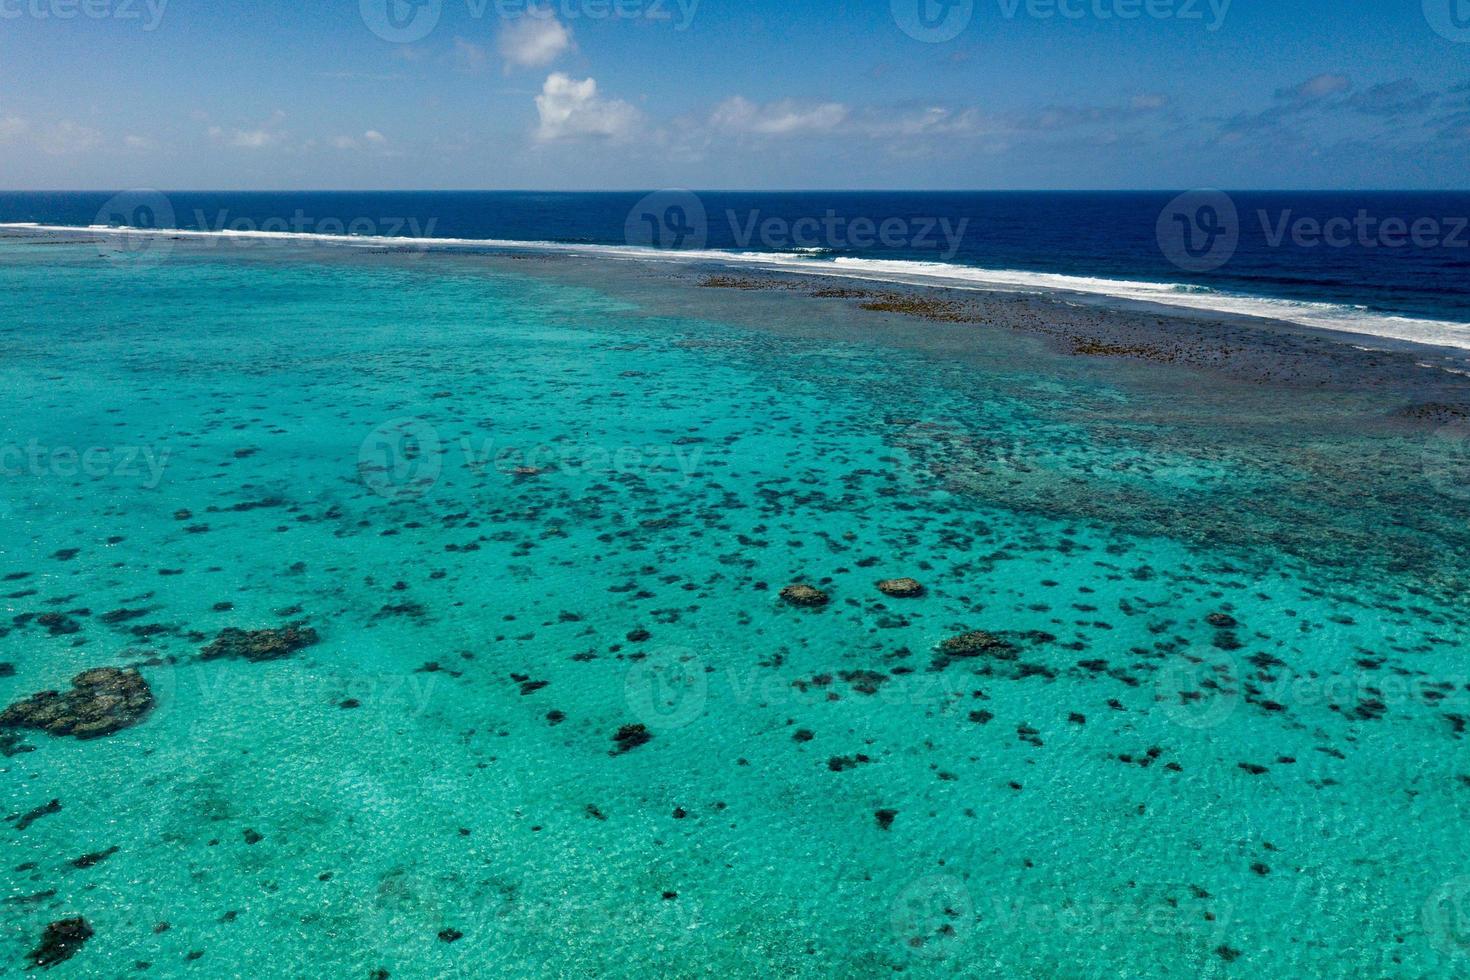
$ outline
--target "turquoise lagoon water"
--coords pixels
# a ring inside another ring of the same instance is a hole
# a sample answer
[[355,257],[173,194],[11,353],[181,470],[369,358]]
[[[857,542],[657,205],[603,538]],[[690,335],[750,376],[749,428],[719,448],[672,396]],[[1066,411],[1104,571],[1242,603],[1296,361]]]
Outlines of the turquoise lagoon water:
[[[86,743],[28,732],[0,767],[5,815],[60,800],[60,812],[4,824],[3,973],[20,975],[47,922],[83,914],[97,933],[55,976],[1025,976],[1453,976],[1470,961],[1470,759],[1465,756],[1468,500],[1457,431],[1411,431],[1382,422],[1398,395],[1268,390],[1162,368],[1057,356],[1029,337],[999,331],[955,348],[959,331],[784,294],[730,294],[604,265],[283,249],[177,249],[160,264],[117,262],[91,244],[0,243],[0,494],[5,704],[95,667],[139,664],[159,703],[139,726]],[[266,628],[300,620],[322,641],[280,662],[199,661],[198,651],[224,627]],[[979,628],[1011,636],[1018,660],[935,658],[944,638]],[[777,598],[794,581],[830,591],[825,610],[794,610]],[[922,579],[925,598],[890,601],[873,584],[896,575]],[[885,331],[945,339],[944,351],[881,341]],[[612,735],[637,722],[653,739],[619,754]],[[78,628],[57,636],[30,617],[60,611]],[[79,869],[74,858],[117,847],[104,861]]]

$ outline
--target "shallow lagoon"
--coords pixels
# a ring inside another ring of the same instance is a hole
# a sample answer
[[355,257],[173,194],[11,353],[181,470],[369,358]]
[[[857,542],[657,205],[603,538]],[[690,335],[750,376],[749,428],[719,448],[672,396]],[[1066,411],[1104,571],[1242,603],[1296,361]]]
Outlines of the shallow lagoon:
[[[0,444],[13,448],[0,489],[5,610],[0,698],[7,704],[97,666],[139,665],[159,704],[140,725],[92,742],[24,732],[0,772],[5,815],[61,800],[61,811],[0,830],[5,849],[4,969],[19,974],[48,921],[84,914],[97,934],[54,975],[292,975],[809,975],[814,976],[1453,975],[1470,952],[1467,815],[1467,499],[1460,430],[1394,422],[1404,391],[1255,386],[1177,368],[1059,354],[1029,335],[937,325],[778,292],[742,295],[591,263],[180,245],[161,262],[122,260],[94,244],[0,241]],[[321,642],[277,662],[198,659],[219,631],[303,621]],[[1006,635],[1014,657],[935,658],[941,641],[972,629]],[[793,581],[819,585],[833,600],[819,611],[784,606],[777,593]],[[876,580],[918,577],[924,599],[885,599]],[[653,738],[618,754],[618,728],[638,722]],[[74,633],[37,624],[48,611],[75,623]],[[119,848],[85,869],[74,858]]]

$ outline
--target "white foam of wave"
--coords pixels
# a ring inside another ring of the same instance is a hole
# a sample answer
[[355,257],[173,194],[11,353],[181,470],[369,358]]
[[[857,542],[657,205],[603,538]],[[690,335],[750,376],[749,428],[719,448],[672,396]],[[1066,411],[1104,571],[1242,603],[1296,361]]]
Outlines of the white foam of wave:
[[887,275],[916,277],[912,281],[941,281],[945,284],[1026,291],[1073,293],[1184,308],[1203,312],[1273,319],[1315,328],[1409,342],[1470,350],[1470,323],[1421,319],[1372,312],[1361,306],[1274,298],[1224,292],[1196,285],[1125,280],[1012,270],[995,270],[934,263],[838,258],[830,263],[868,278]]
[[1271,319],[1324,330],[1413,343],[1470,350],[1470,323],[1423,319],[1372,312],[1360,306],[1264,297],[1218,291],[1194,284],[1148,282],[1017,270],[991,269],[930,262],[712,250],[663,250],[649,247],[491,239],[359,236],[247,230],[127,229],[96,225],[84,227],[0,222],[0,230],[5,228],[118,236],[155,235],[188,239],[225,239],[336,244],[378,248],[483,248],[583,254],[674,263],[710,262],[888,283],[1006,291],[1084,295],[1188,309],[1200,312]]

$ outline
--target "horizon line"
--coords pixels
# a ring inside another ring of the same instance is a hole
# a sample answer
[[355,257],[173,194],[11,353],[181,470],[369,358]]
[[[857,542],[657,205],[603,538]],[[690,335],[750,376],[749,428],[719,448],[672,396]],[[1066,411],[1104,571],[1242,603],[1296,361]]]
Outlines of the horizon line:
[[163,194],[301,194],[324,193],[349,194],[563,194],[568,195],[649,193],[676,191],[698,194],[1073,194],[1113,194],[1174,193],[1198,190],[1217,190],[1227,193],[1345,193],[1470,194],[1470,187],[1440,188],[1245,187],[1223,188],[1210,185],[1199,185],[1194,187],[1081,188],[970,188],[948,189],[884,188],[777,188],[773,189],[731,188],[637,187],[602,189],[467,188],[257,188],[162,188],[144,186],[52,189],[30,188],[2,188],[0,194],[92,194],[147,190]]

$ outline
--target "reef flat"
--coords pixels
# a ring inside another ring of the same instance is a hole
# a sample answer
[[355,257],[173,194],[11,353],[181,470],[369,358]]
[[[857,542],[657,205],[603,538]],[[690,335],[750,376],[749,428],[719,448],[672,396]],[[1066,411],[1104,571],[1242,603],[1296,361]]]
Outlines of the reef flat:
[[95,243],[14,234],[0,239],[0,810],[5,876],[0,972],[95,975],[596,976],[1453,976],[1470,950],[1458,911],[1470,897],[1467,639],[1470,635],[1466,380],[1452,351],[1370,349],[1265,323],[1110,310],[1057,297],[954,292],[598,260],[178,243],[164,256],[115,255]]

